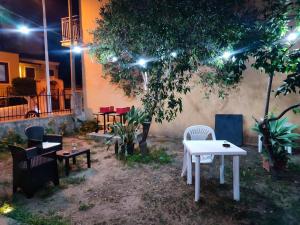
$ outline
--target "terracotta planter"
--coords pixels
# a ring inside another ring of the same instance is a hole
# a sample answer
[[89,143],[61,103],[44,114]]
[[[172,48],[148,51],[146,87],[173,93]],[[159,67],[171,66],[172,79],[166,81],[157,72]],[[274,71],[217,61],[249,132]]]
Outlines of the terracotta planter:
[[268,160],[263,158],[262,159],[262,166],[266,171],[270,172],[270,164]]
[[128,144],[127,147],[127,154],[129,155],[133,155],[134,149],[134,144],[132,143],[133,144]]
[[151,124],[151,122],[144,122],[143,124],[143,128],[142,139],[139,143],[140,150],[142,155],[144,156],[148,154],[149,152],[147,145],[147,139]]
[[[125,151],[126,151],[125,145],[123,145],[121,146],[121,150],[119,153],[119,149],[120,147],[117,141],[115,144],[115,154],[118,155],[125,155]],[[132,155],[134,151],[134,143],[130,144],[128,144],[127,147],[127,153],[128,155]]]

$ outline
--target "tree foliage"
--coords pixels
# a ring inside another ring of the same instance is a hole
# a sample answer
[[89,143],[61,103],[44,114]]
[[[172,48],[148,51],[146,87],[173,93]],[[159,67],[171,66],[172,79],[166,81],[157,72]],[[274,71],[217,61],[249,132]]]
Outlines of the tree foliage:
[[[299,13],[298,1],[292,5],[289,1],[262,0],[258,6],[255,1],[215,0],[208,1],[201,0],[111,0],[100,10],[97,27],[94,31],[94,40],[91,46],[91,51],[104,66],[105,74],[111,81],[123,88],[127,95],[140,95],[145,109],[160,122],[165,119],[169,121],[175,118],[178,112],[182,112],[182,95],[190,91],[191,78],[195,77],[195,72],[199,73],[199,81],[208,93],[217,88],[220,97],[224,97],[229,89],[235,87],[241,80],[249,58],[254,58],[253,67],[272,76],[278,72],[288,74],[282,86],[278,90],[276,94],[294,92],[299,88],[299,50],[295,48],[294,43],[285,40],[290,31],[291,20],[298,25]],[[147,91],[143,91],[143,75],[146,71],[148,75]],[[141,58],[145,59],[147,64],[144,68],[136,62]],[[203,72],[197,70],[203,66],[208,66],[210,70]],[[228,52],[226,57],[223,57],[224,52]]]
[[[182,95],[190,91],[190,79],[200,66],[206,65],[212,67],[212,73],[206,74],[199,80],[206,83],[218,84],[225,87],[229,87],[239,82],[242,75],[242,71],[246,68],[245,63],[248,57],[243,51],[236,52],[234,59],[225,63],[221,55],[226,51],[244,48],[245,43],[249,44],[249,40],[253,40],[263,36],[264,31],[256,29],[259,18],[259,14],[255,5],[245,4],[249,1],[221,0],[182,0],[178,1],[168,0],[111,0],[100,11],[100,17],[97,21],[97,27],[94,33],[94,41],[91,47],[91,51],[104,66],[105,74],[115,83],[122,87],[127,95],[135,95],[140,94],[145,108],[150,115],[154,115],[156,120],[160,122],[165,119],[169,121],[175,118],[177,113],[182,111]],[[142,91],[143,75],[146,71],[148,75],[147,91]],[[144,69],[136,63],[141,57],[147,61],[147,65]]]

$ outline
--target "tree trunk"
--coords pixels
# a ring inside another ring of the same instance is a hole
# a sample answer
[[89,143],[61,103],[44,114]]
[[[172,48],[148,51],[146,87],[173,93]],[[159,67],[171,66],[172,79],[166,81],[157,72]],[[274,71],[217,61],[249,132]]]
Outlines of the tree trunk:
[[273,75],[269,75],[269,79],[267,93],[265,107],[264,118],[267,118],[268,116],[269,111],[270,99],[271,92],[272,88],[273,78],[274,76]]
[[273,79],[273,75],[269,75],[269,79],[267,93],[265,106],[264,117],[263,121],[260,124],[261,129],[263,136],[263,144],[270,157],[270,163],[269,161],[271,168],[270,167],[271,171],[273,166],[273,161],[274,157],[273,156],[273,152],[272,145],[270,139],[271,133],[270,135],[269,120],[268,116],[269,112],[270,98],[272,87]]

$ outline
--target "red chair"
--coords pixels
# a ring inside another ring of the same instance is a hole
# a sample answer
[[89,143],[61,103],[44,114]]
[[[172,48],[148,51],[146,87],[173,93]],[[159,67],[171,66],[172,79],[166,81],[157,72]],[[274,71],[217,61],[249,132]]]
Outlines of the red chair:
[[121,123],[125,123],[125,115],[130,111],[130,107],[124,107],[122,108],[116,108],[115,116],[119,116],[120,117],[120,121]]
[[110,106],[108,107],[100,107],[99,109],[99,113],[110,113],[114,112],[114,106]]
[[[99,109],[99,113],[96,114],[97,118],[97,125],[100,122],[98,116],[101,115],[103,116],[103,125],[104,133],[106,133],[107,129],[107,123],[109,123],[109,115],[113,113],[115,113],[114,108],[114,106],[110,106],[106,107],[100,107]],[[107,120],[106,122],[106,118],[107,116]]]

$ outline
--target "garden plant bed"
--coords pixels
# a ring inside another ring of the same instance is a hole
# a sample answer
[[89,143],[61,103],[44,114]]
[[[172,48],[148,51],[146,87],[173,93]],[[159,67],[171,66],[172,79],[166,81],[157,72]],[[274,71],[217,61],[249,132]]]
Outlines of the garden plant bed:
[[162,164],[148,160],[127,164],[115,158],[113,147],[107,151],[107,147],[102,144],[80,137],[64,138],[64,146],[71,146],[71,142],[77,142],[79,147],[89,148],[91,152],[92,168],[87,169],[85,159],[79,157],[76,165],[72,169],[69,177],[65,177],[62,164],[60,164],[60,184],[59,188],[52,186],[46,187],[40,191],[31,199],[27,199],[23,194],[19,193],[12,197],[12,178],[11,159],[10,155],[1,153],[0,158],[0,202],[2,207],[5,202],[14,209],[11,213],[0,215],[1,224],[9,217],[28,224],[72,224],[76,225],[133,224],[199,224],[203,225],[210,224],[273,224],[298,224],[300,217],[300,155],[292,156],[293,165],[278,180],[274,180],[261,166],[260,156],[255,147],[243,147],[249,154],[241,159],[240,165],[241,193],[241,202],[232,201],[232,182],[231,157],[225,157],[225,184],[220,186],[218,176],[218,158],[215,158],[215,165],[212,178],[208,178],[208,166],[202,166],[201,189],[201,198],[199,203],[194,203],[194,185],[187,186],[185,178],[180,177],[183,153],[183,147],[180,140],[156,138],[149,139],[149,145],[156,149],[165,149],[171,159]]

